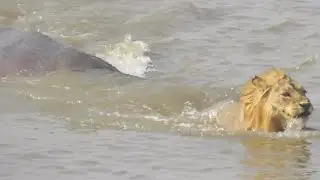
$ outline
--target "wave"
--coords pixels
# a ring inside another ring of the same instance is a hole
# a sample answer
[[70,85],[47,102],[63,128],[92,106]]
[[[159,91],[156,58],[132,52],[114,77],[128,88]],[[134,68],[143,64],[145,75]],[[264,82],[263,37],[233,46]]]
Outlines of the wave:
[[120,42],[114,45],[104,46],[104,52],[97,53],[96,55],[111,64],[118,68],[121,72],[135,76],[144,77],[148,71],[153,70],[151,58],[144,54],[150,51],[148,44],[142,41],[133,41],[131,35],[127,34],[122,42]]

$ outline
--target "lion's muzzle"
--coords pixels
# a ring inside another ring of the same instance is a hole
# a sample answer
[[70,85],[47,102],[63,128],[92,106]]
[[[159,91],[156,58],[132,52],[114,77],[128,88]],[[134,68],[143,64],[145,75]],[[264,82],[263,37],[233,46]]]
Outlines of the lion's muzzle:
[[311,103],[310,102],[309,100],[308,102],[304,103],[300,103],[299,105],[301,106],[302,110],[302,112],[297,116],[300,117],[306,117],[312,114],[313,110],[313,107]]

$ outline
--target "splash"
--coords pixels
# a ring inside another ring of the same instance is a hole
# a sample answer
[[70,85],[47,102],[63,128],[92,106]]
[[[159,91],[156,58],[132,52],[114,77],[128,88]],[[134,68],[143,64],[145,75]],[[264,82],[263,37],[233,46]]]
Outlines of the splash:
[[191,102],[188,101],[184,103],[184,107],[180,114],[176,116],[170,118],[172,123],[172,130],[179,133],[190,136],[213,136],[220,135],[220,131],[217,128],[216,124],[212,118],[212,111],[198,111]]
[[114,45],[106,46],[105,47],[104,52],[101,54],[95,54],[99,57],[105,60],[119,69],[122,73],[133,75],[133,76],[144,77],[146,72],[152,70],[151,64],[152,62],[150,58],[151,57],[146,56],[145,53],[150,51],[148,44],[147,44],[142,41],[132,41],[132,39],[131,35],[127,34],[128,35],[125,35],[124,41]]
[[290,132],[295,132],[300,131],[304,128],[305,124],[305,120],[301,118],[296,118],[292,119],[286,123],[286,127],[285,131]]

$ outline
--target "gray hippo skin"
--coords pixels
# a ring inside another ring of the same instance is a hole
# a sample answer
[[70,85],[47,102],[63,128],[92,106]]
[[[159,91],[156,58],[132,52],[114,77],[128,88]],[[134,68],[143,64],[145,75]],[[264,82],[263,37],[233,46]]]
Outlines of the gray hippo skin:
[[58,43],[46,35],[36,32],[27,32],[18,30],[11,28],[6,28],[2,27],[0,30],[0,76],[4,76],[12,74],[16,74],[25,71],[34,74],[44,73],[54,71],[60,69],[65,69],[73,71],[83,71],[87,69],[104,69],[109,72],[120,72],[118,69],[102,59],[97,57],[80,51],[69,46]]

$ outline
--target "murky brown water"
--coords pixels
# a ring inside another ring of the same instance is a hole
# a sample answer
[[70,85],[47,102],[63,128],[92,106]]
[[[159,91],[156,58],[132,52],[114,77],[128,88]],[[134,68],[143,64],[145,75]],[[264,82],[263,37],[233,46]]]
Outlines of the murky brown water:
[[225,134],[216,130],[215,125],[204,110],[223,100],[236,99],[239,86],[255,73],[272,66],[282,67],[300,83],[305,86],[315,109],[308,126],[320,129],[318,108],[320,104],[320,77],[318,72],[320,68],[317,57],[320,46],[319,26],[320,1],[279,1],[259,2],[251,0],[239,1],[199,1],[181,0],[149,1],[55,0],[2,0],[0,11],[0,24],[20,29],[38,31],[47,34],[61,42],[68,43],[82,50],[99,55],[116,66],[124,72],[144,77],[144,80],[106,75],[101,72],[78,73],[56,72],[44,77],[10,77],[1,80],[0,93],[0,179],[129,179],[164,179],[168,180],[197,179],[318,179],[320,175],[320,133],[274,134],[264,137],[257,135],[238,136]]

